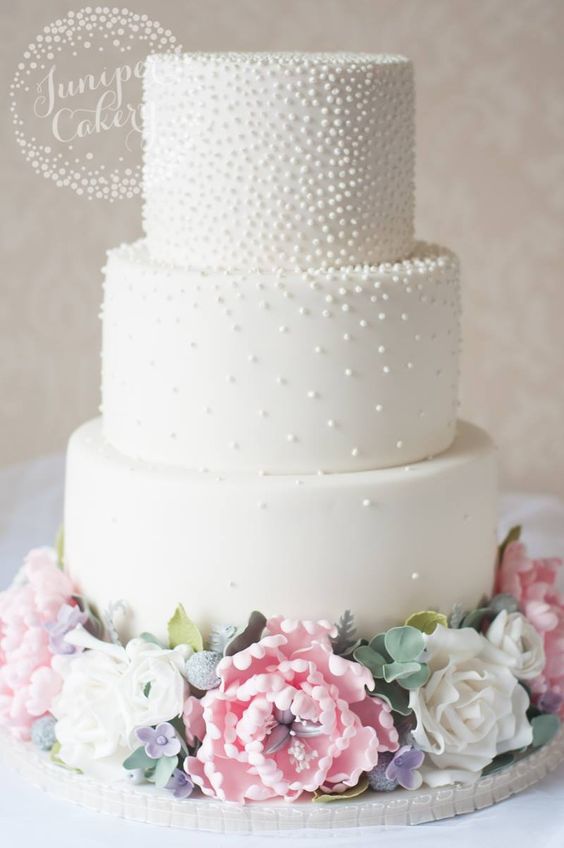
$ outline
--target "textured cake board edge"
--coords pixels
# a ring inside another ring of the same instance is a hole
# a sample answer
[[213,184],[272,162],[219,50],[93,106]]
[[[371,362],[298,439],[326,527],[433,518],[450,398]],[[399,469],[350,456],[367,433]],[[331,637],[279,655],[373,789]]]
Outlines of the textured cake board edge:
[[30,744],[16,741],[4,731],[0,731],[0,754],[3,762],[12,767],[34,785],[56,798],[69,801],[94,811],[137,822],[161,826],[223,833],[238,832],[271,832],[302,829],[330,829],[364,827],[383,825],[414,825],[453,817],[484,809],[523,791],[541,780],[564,760],[564,727],[552,742],[502,771],[483,778],[469,786],[452,786],[414,791],[397,790],[392,793],[371,793],[355,800],[316,804],[309,801],[289,803],[283,801],[243,805],[221,802],[206,798],[175,799],[166,791],[158,791],[149,786],[136,786],[126,783],[107,784],[58,767]]

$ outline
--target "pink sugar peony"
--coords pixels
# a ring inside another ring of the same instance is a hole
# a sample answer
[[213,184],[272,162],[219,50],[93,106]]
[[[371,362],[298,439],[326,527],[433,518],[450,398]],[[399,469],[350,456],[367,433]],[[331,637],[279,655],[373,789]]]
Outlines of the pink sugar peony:
[[187,741],[190,746],[194,746],[197,740],[201,741],[204,738],[206,729],[203,710],[202,701],[191,695],[186,700],[183,713],[183,718]]
[[6,726],[16,738],[29,739],[31,726],[36,719],[49,711],[54,698],[59,692],[61,679],[51,666],[53,655],[50,649],[50,638],[46,626],[56,621],[58,613],[65,604],[72,603],[72,587],[68,577],[58,567],[55,553],[48,549],[34,549],[26,557],[23,568],[10,588],[0,594],[0,725]]
[[[277,617],[268,621],[266,634],[259,642],[232,656],[223,658],[218,667],[219,688],[208,691],[201,701],[205,731],[203,742],[196,755],[186,759],[185,770],[206,795],[229,801],[264,800],[280,796],[293,801],[304,792],[312,792],[321,787],[326,791],[337,791],[356,785],[362,773],[377,765],[379,752],[398,750],[398,737],[389,706],[379,699],[367,696],[366,687],[373,687],[372,675],[364,666],[333,654],[330,637],[335,632],[327,622],[290,621]],[[189,735],[199,736],[190,716],[199,725],[202,713],[192,704],[184,715]]]
[[542,674],[531,682],[534,697],[538,700],[543,698],[554,703],[560,702],[560,714],[564,719],[564,597],[557,589],[556,585],[559,571],[562,567],[562,561],[558,559],[532,559],[528,556],[525,545],[520,542],[512,542],[507,546],[497,575],[496,588],[498,592],[509,593],[517,599],[525,615],[538,632],[543,636],[546,664]]

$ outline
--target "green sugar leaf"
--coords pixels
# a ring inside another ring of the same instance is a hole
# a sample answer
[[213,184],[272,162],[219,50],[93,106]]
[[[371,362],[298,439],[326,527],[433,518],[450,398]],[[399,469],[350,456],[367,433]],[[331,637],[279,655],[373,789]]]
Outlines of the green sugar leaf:
[[353,654],[355,660],[370,670],[373,676],[378,679],[382,678],[384,675],[384,668],[386,664],[386,658],[372,649],[370,646],[363,645],[358,647]]
[[127,770],[144,769],[155,767],[155,760],[151,758],[146,754],[144,746],[141,746],[134,751],[123,763],[123,768]]
[[64,527],[65,526],[61,525],[57,533],[55,543],[55,548],[57,557],[57,561],[60,568],[64,568]]
[[188,616],[182,604],[179,604],[174,614],[168,623],[169,646],[172,649],[180,645],[188,645],[196,652],[203,651],[203,639],[201,633],[197,627]]
[[509,613],[518,612],[519,606],[517,599],[512,595],[505,593],[501,593],[494,596],[490,601],[488,605],[488,609],[496,614],[502,611],[506,611]]
[[359,796],[366,792],[369,787],[368,777],[363,775],[356,786],[349,788],[342,793],[338,794],[325,794],[316,790],[311,801],[318,803],[330,803],[335,801],[351,799]]
[[265,627],[267,622],[266,617],[260,612],[256,610],[251,612],[246,628],[240,633],[238,633],[229,641],[224,650],[224,656],[230,656],[244,650],[261,639]]
[[538,748],[547,744],[555,737],[559,730],[560,726],[560,720],[558,716],[550,714],[539,715],[532,719],[531,724],[533,732],[533,736],[532,747]]
[[461,622],[461,628],[472,628],[479,631],[485,619],[489,616],[495,615],[486,607],[481,607],[468,613]]
[[420,664],[416,662],[407,662],[403,663],[397,662],[393,662],[385,665],[383,669],[384,679],[388,683],[397,680],[401,683],[401,678],[409,676],[419,672],[420,668]]
[[154,644],[162,648],[162,646],[158,639],[152,634],[148,632],[141,633],[139,638],[146,642]]
[[402,688],[409,690],[414,690],[419,688],[425,684],[429,678],[430,674],[430,670],[426,664],[423,663],[419,665],[418,670],[403,676],[397,681]]
[[498,552],[498,567],[500,566],[506,549],[508,545],[520,539],[522,530],[521,526],[518,525],[511,528],[502,542],[499,547]]
[[373,697],[377,697],[385,701],[394,712],[402,716],[406,716],[411,715],[412,711],[409,705],[409,695],[406,689],[403,689],[397,682],[387,683],[383,680],[376,680],[374,688],[370,691],[369,695]]
[[79,774],[83,774],[82,770],[70,766],[65,763],[60,757],[61,744],[57,740],[51,749],[50,754],[50,759],[54,764],[67,770]]
[[403,663],[409,662],[417,660],[423,651],[425,646],[425,642],[421,631],[412,626],[405,626],[401,627],[394,627],[387,631],[385,635],[385,646],[393,660]]
[[166,757],[166,756],[159,759],[156,766],[154,778],[156,787],[160,788],[164,788],[170,779],[174,771],[178,765],[178,756]]
[[448,619],[444,614],[434,611],[421,611],[411,615],[405,622],[405,625],[413,627],[428,635],[432,634],[438,625],[448,627]]
[[482,776],[484,777],[498,772],[512,765],[515,760],[515,754],[508,752],[494,758],[492,762],[482,770]]
[[379,633],[370,641],[369,645],[372,650],[381,655],[385,658],[386,662],[388,662],[392,660],[391,656],[387,652],[385,644],[386,633]]

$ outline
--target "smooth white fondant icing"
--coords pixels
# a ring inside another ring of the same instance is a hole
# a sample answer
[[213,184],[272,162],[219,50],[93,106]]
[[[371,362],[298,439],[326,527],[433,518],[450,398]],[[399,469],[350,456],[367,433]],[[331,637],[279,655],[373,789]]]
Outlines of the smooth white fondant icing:
[[436,608],[448,613],[456,602],[475,607],[481,595],[492,590],[497,511],[495,451],[488,436],[476,426],[460,422],[455,443],[440,456],[411,466],[345,474],[260,477],[254,474],[206,474],[156,466],[129,459],[103,441],[99,419],[83,425],[71,438],[68,455],[65,520],[67,568],[76,584],[102,611],[109,602],[124,598],[131,606],[122,628],[125,637],[148,629],[164,639],[166,623],[179,601],[204,630],[214,623],[242,623],[254,607],[268,614],[287,612],[293,617],[336,619],[346,607],[352,609],[365,636],[402,621],[415,610]]
[[110,251],[106,273],[103,343],[103,400],[104,434],[111,443],[129,456],[196,469],[260,471],[280,474],[346,471],[392,466],[420,460],[448,448],[454,436],[457,400],[460,298],[457,259],[448,250],[420,243],[411,259],[381,266],[305,273],[206,273],[150,263],[144,241]]
[[302,269],[377,263],[409,256],[413,243],[414,181],[414,90],[412,63],[401,56],[358,54],[245,53],[193,54],[149,56],[145,76],[144,115],[145,119],[144,224],[151,256],[160,261],[193,268]]

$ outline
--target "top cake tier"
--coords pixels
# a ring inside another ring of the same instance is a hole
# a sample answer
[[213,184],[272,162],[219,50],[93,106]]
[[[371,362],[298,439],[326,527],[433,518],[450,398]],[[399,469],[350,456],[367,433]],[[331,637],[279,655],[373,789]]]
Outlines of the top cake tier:
[[152,259],[187,268],[215,270],[301,270],[376,264],[404,258],[413,250],[414,178],[414,91],[412,63],[401,56],[356,54],[243,53],[193,54],[149,56],[145,78],[144,227]]

